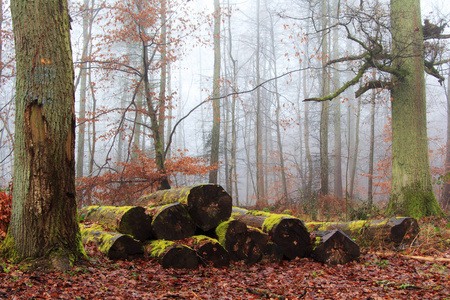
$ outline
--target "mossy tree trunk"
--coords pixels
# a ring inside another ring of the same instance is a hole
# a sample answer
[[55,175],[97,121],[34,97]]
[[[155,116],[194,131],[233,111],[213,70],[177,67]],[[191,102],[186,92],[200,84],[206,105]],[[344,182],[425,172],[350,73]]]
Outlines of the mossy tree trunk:
[[12,215],[10,230],[10,236],[13,240],[15,249],[20,258],[36,258],[45,257],[54,253],[63,258],[76,259],[84,255],[78,223],[76,217],[74,145],[75,147],[74,75],[69,31],[70,27],[67,0],[51,1],[38,0],[34,1],[12,0],[11,5],[16,55],[16,97],[14,183]]
[[442,212],[435,198],[432,188],[429,166],[428,152],[424,68],[423,35],[421,21],[420,0],[391,0],[392,50],[394,59],[393,64],[404,77],[400,78],[393,76],[394,83],[391,90],[392,106],[392,186],[390,201],[387,209],[389,213],[417,218],[429,215],[442,215]]

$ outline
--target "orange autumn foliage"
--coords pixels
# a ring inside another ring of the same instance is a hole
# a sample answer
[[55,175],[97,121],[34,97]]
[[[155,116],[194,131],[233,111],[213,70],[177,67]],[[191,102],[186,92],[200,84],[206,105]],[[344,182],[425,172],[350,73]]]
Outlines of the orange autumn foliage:
[[[79,206],[96,204],[109,205],[133,205],[141,195],[155,192],[163,175],[157,171],[156,164],[154,159],[139,152],[140,155],[132,161],[127,163],[118,163],[117,165],[121,172],[116,172],[108,171],[99,176],[93,177],[84,177],[77,180],[77,199]],[[181,154],[166,160],[166,176],[176,183],[177,179],[180,175],[189,176],[201,176],[206,174],[213,169],[205,159],[201,158],[187,156]]]
[[9,226],[11,214],[12,197],[11,196],[7,191],[0,191],[0,239],[6,238],[5,237]]

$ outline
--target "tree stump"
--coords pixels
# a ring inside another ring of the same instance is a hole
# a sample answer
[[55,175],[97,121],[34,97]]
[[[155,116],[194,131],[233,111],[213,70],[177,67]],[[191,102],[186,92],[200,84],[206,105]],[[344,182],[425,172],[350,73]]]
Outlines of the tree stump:
[[152,217],[151,227],[153,235],[156,239],[175,240],[181,240],[193,236],[197,227],[185,208],[181,203],[175,203],[162,206],[152,207],[147,209],[147,213]]
[[360,247],[349,236],[339,229],[336,229],[328,231],[315,231],[311,234],[314,237],[313,250],[311,254],[312,258],[320,262],[334,265],[347,263],[355,260],[359,260],[360,252]]
[[145,213],[145,209],[143,207],[131,206],[118,207],[112,206],[88,206],[80,209],[78,213],[79,216],[82,221],[91,222],[96,222],[114,231],[124,234],[128,234],[140,241],[144,241],[152,238],[151,227],[151,218]]
[[343,223],[315,222],[310,222],[306,224],[308,230],[312,231],[316,230],[323,231],[335,229],[340,229],[356,241],[360,245],[365,245],[392,246],[398,249],[402,249],[409,246],[416,238],[420,230],[416,219],[407,217],[400,218],[394,217],[390,219],[374,220],[362,220]]
[[182,188],[177,188],[159,191],[152,194],[143,196],[138,200],[138,204],[142,206],[157,206],[179,202],[185,205],[189,214],[199,228],[205,232],[215,228],[219,223],[228,219],[231,214],[232,204],[232,200],[228,193],[219,185],[213,184],[198,184]]
[[155,258],[162,266],[164,268],[187,269],[195,269],[198,265],[198,258],[195,251],[191,248],[187,246],[175,243],[176,242],[161,240],[154,240],[149,243],[146,248],[151,257]]
[[192,247],[196,252],[199,257],[202,264],[207,265],[211,264],[214,267],[218,268],[228,266],[230,262],[230,258],[229,254],[221,244],[215,239],[202,235],[198,236],[192,236]]
[[95,243],[100,251],[112,260],[124,259],[131,260],[137,258],[142,257],[144,253],[144,248],[142,243],[134,239],[129,235],[112,232],[108,232],[104,231],[102,226],[98,225],[86,225],[80,224],[80,229],[83,243],[86,244],[90,242]]
[[278,245],[284,256],[288,259],[300,258],[308,255],[310,250],[311,242],[309,233],[302,221],[294,217],[287,215],[273,214],[257,211],[250,211],[244,214],[235,210],[233,208],[233,218],[242,222],[250,226],[260,228],[270,236],[271,241]]

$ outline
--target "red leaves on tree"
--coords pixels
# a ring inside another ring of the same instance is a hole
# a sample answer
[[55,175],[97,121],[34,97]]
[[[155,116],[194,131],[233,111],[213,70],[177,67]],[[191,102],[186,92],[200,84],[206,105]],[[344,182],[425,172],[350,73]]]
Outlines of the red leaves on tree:
[[0,239],[6,238],[5,237],[9,226],[11,214],[12,196],[6,191],[0,191]]

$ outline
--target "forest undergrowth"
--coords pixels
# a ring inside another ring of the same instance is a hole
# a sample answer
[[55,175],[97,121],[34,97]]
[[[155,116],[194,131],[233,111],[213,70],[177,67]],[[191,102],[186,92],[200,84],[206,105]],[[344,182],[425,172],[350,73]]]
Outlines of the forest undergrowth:
[[[263,263],[249,266],[237,261],[224,268],[214,268],[210,266],[202,266],[193,270],[164,269],[153,259],[147,256],[141,259],[130,261],[111,261],[104,256],[92,245],[85,246],[89,259],[77,263],[71,271],[63,272],[44,270],[25,271],[22,267],[0,258],[0,299],[450,299],[450,218],[425,218],[419,221],[421,232],[412,246],[402,251],[397,251],[376,247],[362,247],[360,260],[343,265],[332,266],[316,262],[308,258],[304,258],[273,263]],[[273,206],[269,209],[286,211],[286,208]],[[359,210],[366,211],[360,207],[353,210]]]

